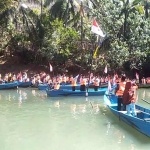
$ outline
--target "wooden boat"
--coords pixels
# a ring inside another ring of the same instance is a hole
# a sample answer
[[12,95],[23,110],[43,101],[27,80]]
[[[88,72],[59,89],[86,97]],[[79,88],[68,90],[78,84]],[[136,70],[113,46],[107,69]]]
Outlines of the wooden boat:
[[25,87],[23,88],[28,87],[29,87],[33,84],[32,83],[31,81],[27,82],[22,82],[18,81],[18,87]]
[[107,89],[108,88],[102,88],[97,91],[92,90],[94,89],[88,89],[88,92],[86,91],[75,90],[75,91],[64,89],[55,90],[47,89],[46,90],[47,95],[51,97],[67,96],[99,96],[104,95],[104,94]]
[[4,83],[0,84],[0,90],[9,89],[14,89],[18,87],[18,82],[12,82],[8,83]]
[[[38,89],[41,90],[45,90],[50,87],[49,86],[49,85],[45,83],[46,84],[38,84]],[[63,89],[72,90],[72,85],[71,84],[67,84],[65,85],[60,85],[60,89]],[[107,88],[108,86],[108,84],[106,83],[102,84],[101,83],[100,88]],[[76,89],[76,90],[80,90],[80,84],[77,84]],[[94,88],[94,85],[90,84],[89,87],[90,88]]]
[[109,94],[106,93],[104,96],[104,101],[110,110],[121,120],[122,120],[132,127],[136,129],[147,136],[150,137],[150,109],[148,109],[138,105],[136,105],[136,111],[137,115],[136,117],[132,116],[126,114],[126,111],[118,111],[117,108],[117,97],[115,95]]

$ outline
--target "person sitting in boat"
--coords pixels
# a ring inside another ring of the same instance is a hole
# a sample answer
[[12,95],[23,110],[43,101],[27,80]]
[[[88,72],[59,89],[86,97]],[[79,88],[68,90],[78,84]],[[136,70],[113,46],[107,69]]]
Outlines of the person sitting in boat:
[[22,81],[25,82],[26,82],[27,77],[27,73],[25,71],[23,74]]
[[54,85],[54,90],[59,90],[60,89],[60,85],[59,82],[56,82]]
[[13,81],[11,80],[12,78],[12,74],[10,72],[8,75],[8,82],[9,82]]
[[4,83],[3,82],[2,78],[1,77],[1,73],[0,76],[0,84]]
[[137,97],[136,99],[135,89],[136,91],[135,84],[130,81],[129,80],[126,84],[125,89],[123,95],[123,104],[126,105],[127,114],[130,115],[131,115],[131,112],[129,111],[132,111],[132,115],[135,116],[136,116],[135,108],[135,104]]
[[146,83],[149,84],[150,82],[150,77],[146,78]]
[[69,79],[70,85],[74,79],[72,74]]
[[66,75],[63,75],[62,78],[62,82],[61,83],[62,85],[66,85]]
[[5,74],[4,79],[4,83],[8,83],[8,74]]
[[86,89],[86,81],[87,83],[85,76],[84,76],[80,78],[80,91],[85,91]]
[[[118,100],[117,104],[118,102],[117,110],[120,111],[121,111],[121,106],[123,103],[123,98],[122,100],[123,93],[125,89],[126,81],[125,82],[126,78],[124,75],[122,75],[121,80],[117,85],[115,90],[115,94],[118,96]],[[123,106],[123,110],[125,110],[125,106]]]
[[75,91],[77,80],[79,76],[78,74],[75,78],[73,78],[71,83],[72,85],[72,91]]
[[72,83],[72,91],[75,91],[76,85],[76,80],[73,79],[71,85]]
[[142,84],[146,84],[146,80],[144,76],[141,80],[142,82]]
[[98,91],[99,86],[100,82],[100,79],[96,76],[95,80],[94,81],[94,90],[97,91]]

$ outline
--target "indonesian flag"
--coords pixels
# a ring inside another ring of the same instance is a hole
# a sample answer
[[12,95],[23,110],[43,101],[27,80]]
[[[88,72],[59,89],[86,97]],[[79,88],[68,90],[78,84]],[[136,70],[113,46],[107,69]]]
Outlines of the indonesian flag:
[[51,64],[49,62],[49,67],[51,73],[53,70],[53,68]]
[[100,37],[105,37],[104,33],[103,32],[100,28],[96,20],[94,19],[92,24],[91,31],[96,34],[102,36]]
[[104,73],[108,74],[107,73],[107,66],[106,64],[104,71]]
[[137,72],[136,75],[136,79],[139,80],[139,76]]
[[108,80],[108,92],[110,93],[112,89],[111,86],[110,80]]

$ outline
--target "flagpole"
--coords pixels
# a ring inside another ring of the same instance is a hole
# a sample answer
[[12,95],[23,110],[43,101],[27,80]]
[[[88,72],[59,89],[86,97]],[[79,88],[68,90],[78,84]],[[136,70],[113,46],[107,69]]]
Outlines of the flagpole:
[[[81,19],[81,51],[83,48],[83,13],[82,15],[80,11]],[[82,0],[81,1],[80,9],[82,12],[83,7],[83,3]]]
[[91,33],[91,44],[90,51],[90,55],[89,60],[90,58],[89,64],[90,62],[90,67],[89,74],[88,85],[86,93],[86,96],[88,96],[88,90],[90,83],[90,76],[92,71],[93,57],[93,49],[94,45],[93,42],[95,41],[92,41],[93,37]]

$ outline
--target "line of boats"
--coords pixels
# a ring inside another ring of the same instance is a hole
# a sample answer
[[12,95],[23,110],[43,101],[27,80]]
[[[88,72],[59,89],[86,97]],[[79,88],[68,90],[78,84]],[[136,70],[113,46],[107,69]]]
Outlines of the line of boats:
[[0,84],[0,90],[7,89],[13,89],[19,87],[24,87],[22,88],[31,87],[38,88],[40,90],[45,90],[48,96],[54,97],[65,96],[99,96],[104,95],[104,94],[107,89],[107,84],[102,84],[98,90],[99,91],[94,91],[93,86],[91,85],[87,86],[85,91],[80,91],[80,84],[77,84],[76,89],[75,91],[72,91],[72,87],[71,84],[69,84],[61,85],[59,90],[55,90],[51,88],[48,84],[44,84],[32,85],[33,84],[29,81],[30,82],[22,82],[17,81],[13,82]]

